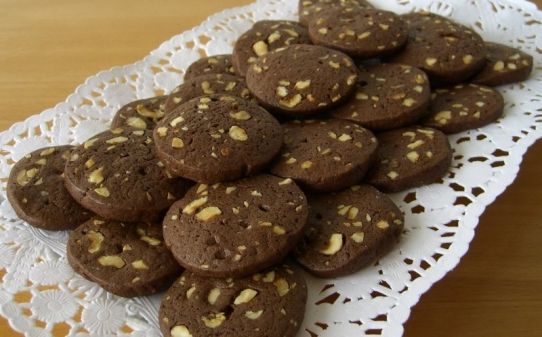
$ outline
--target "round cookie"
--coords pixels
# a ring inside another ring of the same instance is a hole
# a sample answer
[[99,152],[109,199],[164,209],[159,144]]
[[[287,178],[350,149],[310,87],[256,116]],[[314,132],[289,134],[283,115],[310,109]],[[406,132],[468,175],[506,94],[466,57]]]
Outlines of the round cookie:
[[471,29],[435,14],[424,12],[404,15],[403,19],[409,24],[409,40],[405,48],[398,54],[392,57],[389,61],[396,63],[407,64],[424,70],[435,84],[450,83],[458,83],[470,77],[479,71],[484,65],[486,61],[486,49],[482,38]]
[[129,103],[121,108],[114,117],[110,127],[112,130],[117,128],[130,127],[137,129],[150,130],[154,129],[157,122],[165,116],[165,103],[168,97],[169,96],[160,96],[151,98],[139,100]]
[[426,126],[438,129],[447,134],[455,133],[484,126],[496,120],[503,114],[504,106],[504,100],[501,94],[497,91],[489,87],[472,84],[465,84],[446,89],[437,89],[434,93],[431,101],[430,112],[421,123]]
[[313,43],[341,51],[355,58],[368,59],[391,55],[403,47],[407,41],[408,31],[406,23],[397,15],[391,12],[369,8],[363,9],[353,7],[349,8],[337,8],[314,15],[309,24],[309,34]]
[[56,146],[40,149],[26,155],[12,167],[7,184],[7,197],[17,216],[31,225],[38,228],[48,230],[64,230],[73,229],[90,218],[93,214],[78,204],[70,195],[64,186],[64,179],[63,174],[65,164],[73,148],[72,146]]
[[247,175],[253,174],[263,169],[279,152],[282,145],[283,135],[279,123],[266,111],[254,103],[233,96],[221,95],[211,95],[194,99],[180,106],[160,122],[154,132],[154,137],[158,154],[168,169],[175,174],[198,182],[211,183],[234,180]]
[[430,99],[430,87],[428,78],[424,72],[411,66],[391,64],[381,64],[361,69],[355,95],[346,103],[330,111],[333,117],[351,121],[373,130],[381,130],[392,129],[409,125],[414,123],[426,113]]
[[495,86],[523,81],[527,79],[532,71],[533,67],[533,57],[530,55],[518,49],[506,46],[498,43],[486,42],[487,58],[487,62],[485,66],[471,81],[473,83],[490,86]]
[[291,179],[284,179],[269,175],[259,175],[226,184],[217,184],[210,186],[202,184],[193,187],[184,198],[172,205],[163,222],[163,229],[165,242],[179,263],[188,270],[203,276],[216,277],[242,277],[262,270],[282,261],[295,246],[303,234],[308,214],[307,202],[303,193]]
[[343,53],[319,46],[307,45],[295,45],[271,52],[260,58],[250,67],[247,73],[247,85],[252,93],[264,106],[286,115],[309,115],[335,106],[347,99],[354,90],[358,75],[358,70],[350,57]]
[[224,74],[210,74],[193,78],[185,82],[173,90],[170,95],[165,104],[165,110],[167,115],[179,106],[197,97],[214,94],[223,94],[236,96],[245,99],[251,99],[251,95],[245,83],[244,79],[235,76]]
[[313,17],[326,11],[338,8],[352,8],[352,7],[360,9],[367,8],[374,8],[368,1],[362,0],[299,0],[298,13],[299,11],[299,20],[302,25],[308,26]]
[[296,251],[296,256],[299,263],[311,273],[320,277],[337,277],[353,273],[358,271],[386,253],[398,240],[402,232],[404,219],[403,214],[393,202],[384,194],[369,185],[358,185],[337,193],[316,195],[309,198],[310,213],[307,228],[304,239]]
[[273,20],[257,21],[251,29],[244,33],[235,43],[232,60],[237,73],[245,77],[248,67],[255,62],[257,58],[266,54],[276,49],[291,45],[311,43],[306,28],[301,26],[297,22],[280,20],[276,21]]
[[385,192],[396,192],[436,182],[446,174],[451,164],[452,152],[448,139],[442,132],[434,129],[422,127],[409,127],[385,132],[378,135],[379,146],[377,159],[367,178],[368,183]]
[[73,150],[70,158],[66,164],[65,173],[65,185],[69,192],[79,203],[104,218],[130,222],[158,220],[166,209],[176,200],[180,199],[189,186],[188,182],[184,179],[173,177],[164,169],[164,165],[158,160],[150,131],[127,129],[119,129],[106,131],[93,137],[80,146]]
[[307,296],[307,288],[305,280],[299,271],[284,265],[270,270],[265,273],[237,280],[208,279],[186,272],[176,281],[163,297],[159,313],[160,325],[164,337],[216,336],[225,337],[273,337],[295,337],[303,321]]
[[181,272],[181,268],[164,245],[160,225],[144,223],[125,223],[97,218],[92,218],[70,233],[67,249],[68,262],[76,272],[89,280],[97,283],[107,291],[122,297],[130,297],[151,295],[168,288]]
[[285,143],[282,150],[282,154],[271,169],[273,174],[286,178],[291,178],[304,187],[314,191],[338,191],[359,182],[365,175],[375,158],[377,146],[377,141],[372,132],[356,124],[336,119],[314,120],[294,121],[283,124],[283,128],[285,136]]
[[204,75],[215,74],[224,74],[235,75],[235,71],[232,62],[232,54],[225,54],[223,55],[215,55],[207,57],[202,58],[196,61],[189,66],[184,76],[185,81]]

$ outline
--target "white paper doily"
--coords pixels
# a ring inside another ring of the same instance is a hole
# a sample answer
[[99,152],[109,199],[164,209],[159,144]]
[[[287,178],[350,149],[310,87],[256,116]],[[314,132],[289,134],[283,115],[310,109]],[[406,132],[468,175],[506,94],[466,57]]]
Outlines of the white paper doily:
[[[441,1],[419,0],[381,0],[376,5],[400,13],[423,9],[453,18],[472,27],[486,39],[519,47],[535,57],[535,71],[529,81],[500,88],[507,102],[505,116],[492,125],[449,137],[455,151],[452,170],[444,182],[394,195],[394,199],[406,214],[406,232],[399,246],[376,265],[351,276],[335,280],[320,280],[309,277],[309,297],[307,314],[299,336],[344,337],[370,335],[397,337],[403,334],[403,325],[419,297],[456,265],[467,250],[479,218],[484,210],[515,178],[524,153],[531,144],[542,135],[542,79],[541,75],[542,47],[542,15],[533,4],[523,0],[455,0]],[[186,67],[201,56],[230,52],[235,39],[255,21],[265,19],[296,19],[297,0],[261,0],[251,5],[228,10],[213,16],[196,28],[176,36],[164,43],[143,60],[127,66],[114,68],[91,77],[62,103],[11,127],[0,135],[0,271],[0,313],[9,320],[12,327],[28,336],[50,337],[54,328],[69,330],[68,336],[126,336],[136,337],[159,336],[157,310],[160,296],[127,300],[108,294],[95,285],[74,274],[66,261],[65,252],[66,233],[53,233],[36,230],[17,218],[6,199],[6,182],[12,165],[24,155],[40,147],[56,144],[79,143],[107,127],[116,109],[130,101],[168,92],[180,83]]]

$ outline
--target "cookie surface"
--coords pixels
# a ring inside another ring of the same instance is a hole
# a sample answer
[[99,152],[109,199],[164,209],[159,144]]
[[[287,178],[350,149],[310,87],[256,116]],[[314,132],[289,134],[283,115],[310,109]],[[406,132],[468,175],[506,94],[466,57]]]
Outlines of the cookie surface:
[[377,142],[372,132],[351,122],[333,119],[315,120],[294,121],[283,124],[285,140],[281,155],[271,169],[273,174],[286,178],[291,178],[307,189],[319,191],[338,191],[359,182],[364,176],[376,157]]
[[394,203],[384,194],[369,185],[358,185],[337,193],[316,195],[309,198],[310,214],[304,239],[296,251],[296,257],[299,263],[311,273],[321,277],[337,277],[353,273],[373,262],[389,250],[398,240],[403,228],[404,217],[402,213]]
[[276,120],[266,111],[254,103],[236,97],[224,95],[212,95],[194,99],[184,104],[164,118],[155,129],[154,136],[158,154],[168,169],[178,175],[194,181],[209,183],[233,180],[262,170],[279,152],[283,139],[282,130]]
[[299,5],[298,9],[299,13],[299,20],[302,25],[308,26],[310,21],[314,16],[322,13],[331,9],[344,8],[350,8],[355,7],[360,9],[367,8],[374,8],[368,1],[362,0],[299,0]]
[[303,44],[310,43],[307,29],[296,22],[292,21],[276,20],[257,21],[253,27],[242,35],[236,42],[233,53],[233,63],[236,70],[241,76],[245,76],[249,66],[255,62],[257,58],[264,55],[273,50],[287,46],[297,44]]
[[165,107],[166,114],[171,112],[179,106],[189,101],[194,98],[206,95],[217,94],[223,94],[235,96],[245,99],[251,99],[251,95],[245,83],[244,79],[235,76],[224,74],[211,74],[197,77],[188,80],[173,90],[166,102]]
[[306,199],[303,193],[291,179],[284,179],[269,175],[258,175],[231,183],[223,184],[194,186],[185,197],[172,205],[164,220],[163,227],[165,242],[179,263],[187,269],[199,275],[213,277],[240,277],[252,274],[280,262],[296,244],[302,235],[308,212]]
[[406,23],[397,15],[391,12],[374,9],[360,9],[356,7],[331,9],[319,14],[314,15],[309,24],[309,34],[313,43],[341,51],[355,58],[368,59],[390,55],[402,48],[407,41],[408,31]]
[[502,115],[504,108],[504,100],[501,94],[497,91],[489,87],[472,84],[465,84],[446,89],[438,89],[433,93],[433,97],[431,101],[430,112],[421,123],[426,126],[438,129],[447,134],[455,133],[484,126],[496,120]]
[[160,225],[144,223],[125,223],[97,218],[93,218],[80,226],[70,234],[67,249],[68,261],[74,270],[89,280],[95,282],[108,291],[123,297],[130,297],[151,295],[169,287],[182,270],[164,244]]
[[407,64],[424,70],[435,84],[448,83],[458,83],[472,76],[482,68],[486,61],[486,49],[482,38],[471,29],[438,15],[425,12],[405,14],[403,18],[409,26],[409,40],[404,49],[388,61],[395,63]]
[[355,87],[357,79],[357,69],[350,57],[341,52],[318,46],[306,45],[295,45],[271,52],[260,58],[247,70],[247,85],[253,94],[264,106],[286,115],[307,115],[327,109],[339,104],[349,97]]
[[184,76],[184,80],[186,81],[199,76],[213,74],[224,74],[235,75],[235,71],[232,62],[232,54],[224,54],[222,55],[215,55],[207,57],[202,58],[196,61],[189,66]]
[[74,149],[66,165],[65,172],[65,185],[72,196],[81,204],[104,218],[132,222],[157,220],[174,201],[180,199],[189,186],[188,182],[184,179],[173,177],[164,169],[164,165],[158,160],[152,138],[152,132],[145,130],[117,129],[110,131],[106,131],[93,137],[80,146]]
[[56,146],[37,150],[25,156],[16,163],[11,170],[6,189],[8,200],[18,216],[23,220],[35,227],[47,230],[62,230],[73,229],[90,218],[94,214],[81,206],[73,199],[64,186],[63,172],[65,164],[70,156],[73,146]]
[[136,129],[151,130],[155,127],[156,123],[165,116],[165,103],[168,97],[169,96],[160,96],[151,98],[139,100],[129,103],[121,108],[116,114],[111,124],[111,129],[126,127],[131,127]]
[[258,274],[238,280],[226,280],[202,278],[188,272],[184,273],[173,285],[163,297],[159,315],[161,331],[165,337],[213,336],[230,337],[275,337],[295,337],[303,321],[307,296],[306,282],[300,272],[285,265],[269,270],[262,274]]
[[395,192],[436,182],[448,172],[452,158],[452,151],[446,135],[435,129],[420,127],[409,127],[385,132],[378,135],[379,146],[377,159],[367,178],[367,182],[385,192]]
[[383,130],[396,128],[412,124],[425,114],[429,105],[430,97],[430,88],[429,81],[425,73],[419,69],[410,66],[390,64],[381,64],[361,69],[355,93],[349,101],[331,111],[333,117],[351,121],[373,130]]
[[518,49],[506,46],[498,43],[486,42],[487,58],[487,62],[482,71],[472,78],[470,82],[482,85],[495,86],[523,81],[527,79],[532,71],[533,67],[533,57],[530,55]]

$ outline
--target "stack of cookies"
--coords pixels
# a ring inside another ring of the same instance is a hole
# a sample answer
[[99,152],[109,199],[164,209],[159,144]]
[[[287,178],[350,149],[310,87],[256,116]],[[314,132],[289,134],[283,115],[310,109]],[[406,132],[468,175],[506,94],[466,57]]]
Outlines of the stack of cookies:
[[113,293],[125,297],[150,295],[166,289],[160,312],[160,324],[165,337],[205,336],[295,336],[302,322],[307,298],[306,283],[298,265],[315,276],[327,278],[351,274],[376,261],[398,242],[404,226],[404,215],[386,194],[437,182],[447,175],[453,154],[446,135],[490,124],[502,115],[505,101],[493,86],[526,80],[534,63],[529,55],[507,46],[483,41],[472,29],[431,13],[413,13],[402,16],[375,8],[365,1],[301,0],[299,21],[259,21],[236,41],[232,55],[209,56],[192,64],[185,74],[185,81],[168,95],[138,100],[119,109],[109,130],[94,136],[79,146],[52,146],[28,154],[13,167],[8,184],[8,197],[17,214],[33,226],[49,230],[71,230],[67,258],[75,271]]

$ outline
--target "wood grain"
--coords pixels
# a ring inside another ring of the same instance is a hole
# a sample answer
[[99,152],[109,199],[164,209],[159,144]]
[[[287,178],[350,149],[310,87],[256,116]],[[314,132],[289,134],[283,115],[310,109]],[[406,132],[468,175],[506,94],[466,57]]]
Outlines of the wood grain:
[[[60,0],[42,2],[27,0],[0,0],[0,103],[0,131],[14,123],[52,106],[61,101],[89,76],[113,66],[131,63],[141,58],[171,36],[197,25],[209,15],[229,7],[247,4],[252,0],[224,0],[220,1],[172,0],[153,1],[103,0],[86,1]],[[482,216],[476,236],[468,253],[457,268],[421,298],[406,326],[405,336],[457,337],[507,337],[511,336],[538,337],[542,332],[540,321],[542,314],[542,262],[542,246],[539,242],[542,235],[542,210],[539,205],[542,197],[542,145],[536,144],[527,154],[518,179]],[[12,331],[5,320],[0,319],[0,337],[23,336]],[[65,336],[68,325],[60,324],[55,327],[56,336]]]

